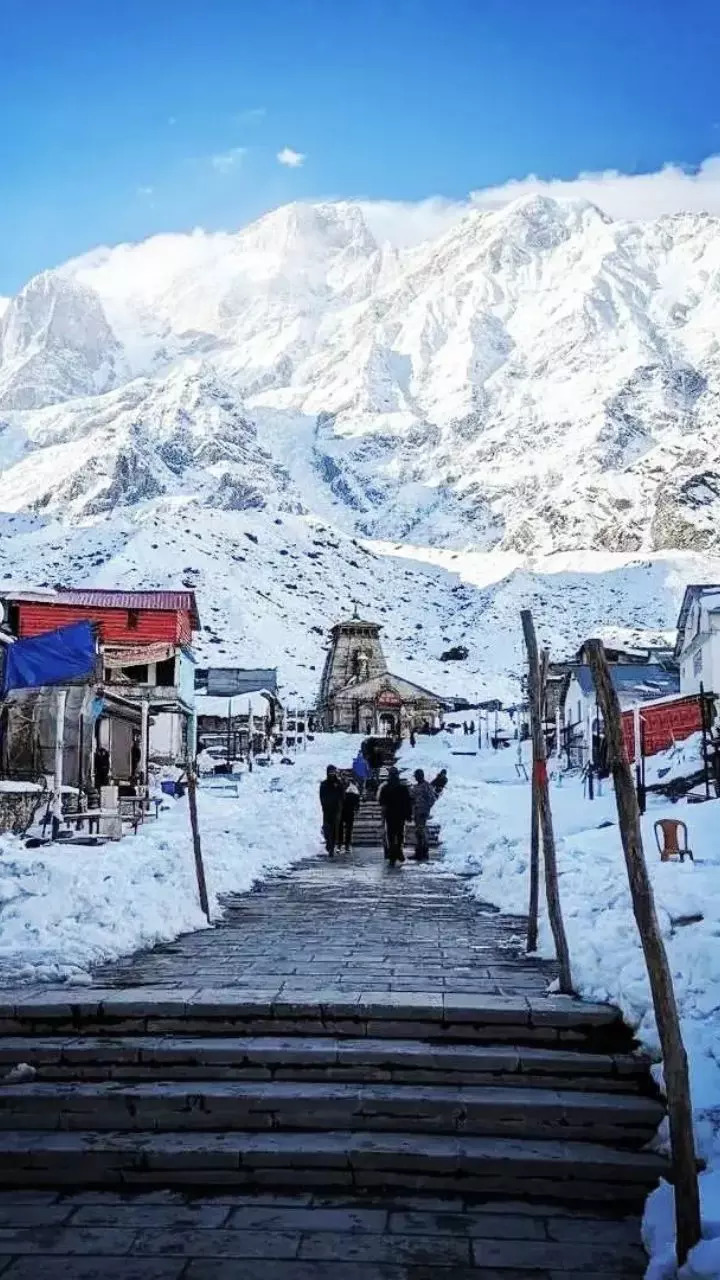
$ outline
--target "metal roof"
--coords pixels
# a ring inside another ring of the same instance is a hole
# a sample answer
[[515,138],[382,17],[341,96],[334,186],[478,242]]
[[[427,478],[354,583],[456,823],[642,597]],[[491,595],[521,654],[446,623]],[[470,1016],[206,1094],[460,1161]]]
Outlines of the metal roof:
[[9,601],[42,603],[50,605],[60,605],[130,609],[153,609],[161,611],[185,610],[190,613],[193,627],[199,629],[200,623],[195,594],[192,590],[176,591],[144,590],[129,592],[118,589],[84,588],[75,589],[45,590],[12,592],[6,597]]
[[[679,692],[680,684],[678,671],[667,671],[657,664],[617,664],[609,667],[613,685],[622,701],[632,700],[640,702]],[[594,690],[594,683],[590,666],[582,665],[572,673],[584,694],[591,694]]]
[[376,622],[362,619],[356,616],[335,624],[332,628],[332,634],[346,628],[368,628],[377,630],[379,632],[382,628],[381,624]]

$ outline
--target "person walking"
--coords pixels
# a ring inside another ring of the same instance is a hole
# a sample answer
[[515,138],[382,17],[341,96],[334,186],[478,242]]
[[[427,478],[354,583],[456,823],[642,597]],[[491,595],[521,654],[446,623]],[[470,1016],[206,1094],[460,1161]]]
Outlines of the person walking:
[[414,856],[416,861],[427,861],[429,856],[429,844],[427,830],[427,824],[432,808],[436,801],[437,797],[433,787],[425,778],[424,771],[419,768],[414,771],[415,784],[411,789],[416,851]]
[[385,844],[386,856],[392,865],[404,861],[404,840],[405,824],[412,816],[412,804],[409,788],[401,779],[396,767],[390,766],[387,780],[380,790],[378,798],[383,814],[385,826]]
[[431,785],[434,790],[437,797],[439,797],[447,784],[448,780],[447,772],[446,768],[442,768],[432,781]]
[[360,792],[355,782],[351,781],[346,788],[342,802],[340,822],[338,848],[344,847],[345,852],[349,853],[351,849],[353,828],[355,819],[360,803]]
[[371,774],[370,765],[362,751],[359,751],[352,764],[352,769],[359,795],[364,796],[366,786]]
[[323,825],[322,830],[328,855],[332,857],[338,844],[339,830],[344,793],[344,788],[334,765],[327,765],[326,778],[320,783],[319,794],[323,818]]

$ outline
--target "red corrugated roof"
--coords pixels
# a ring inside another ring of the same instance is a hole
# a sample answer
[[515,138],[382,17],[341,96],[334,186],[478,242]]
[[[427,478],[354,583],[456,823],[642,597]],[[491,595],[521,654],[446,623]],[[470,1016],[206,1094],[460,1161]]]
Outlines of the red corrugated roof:
[[83,607],[100,607],[130,609],[153,609],[163,611],[183,610],[190,613],[193,627],[199,629],[200,623],[195,594],[193,590],[177,591],[164,591],[152,590],[128,592],[117,589],[89,588],[78,588],[55,591],[15,592],[5,597],[11,601],[44,603],[50,605],[73,605]]

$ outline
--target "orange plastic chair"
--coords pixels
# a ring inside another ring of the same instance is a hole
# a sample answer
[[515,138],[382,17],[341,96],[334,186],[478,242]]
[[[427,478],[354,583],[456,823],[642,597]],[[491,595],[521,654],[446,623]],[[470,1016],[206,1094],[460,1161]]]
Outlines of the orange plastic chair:
[[684,821],[670,818],[656,820],[654,827],[656,842],[663,862],[679,856],[682,863],[686,856],[694,861],[693,853],[688,846],[688,838],[687,827]]

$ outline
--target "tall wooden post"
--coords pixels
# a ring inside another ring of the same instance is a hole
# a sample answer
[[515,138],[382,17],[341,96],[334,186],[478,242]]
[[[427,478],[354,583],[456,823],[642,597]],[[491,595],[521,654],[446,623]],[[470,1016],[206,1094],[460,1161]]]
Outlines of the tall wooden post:
[[684,1047],[670,969],[656,913],[652,888],[643,851],[639,808],[623,738],[621,711],[601,640],[593,639],[585,645],[604,719],[609,761],[613,776],[620,831],[630,887],[633,909],[645,957],[662,1051],[674,1174],[677,1256],[680,1267],[685,1263],[689,1251],[701,1237],[700,1207],[693,1134],[691,1101],[686,1051]]
[[541,714],[541,702],[540,673],[537,643],[531,610],[522,610],[521,617],[528,657],[528,693],[533,751],[533,777],[536,778],[540,829],[542,833],[543,855],[548,912],[559,966],[559,986],[562,993],[572,993],[572,984],[569,951],[562,916],[559,892],[556,853],[548,784],[545,742]]
[[528,953],[533,953],[537,950],[538,930],[540,870],[539,825],[539,814],[538,791],[536,771],[533,767],[531,777],[531,837],[530,860],[530,886],[528,916],[527,942],[526,949]]
[[194,764],[190,763],[187,767],[188,801],[192,834],[195,865],[200,904],[209,924],[211,920],[202,853],[197,810],[196,785],[196,777]]

